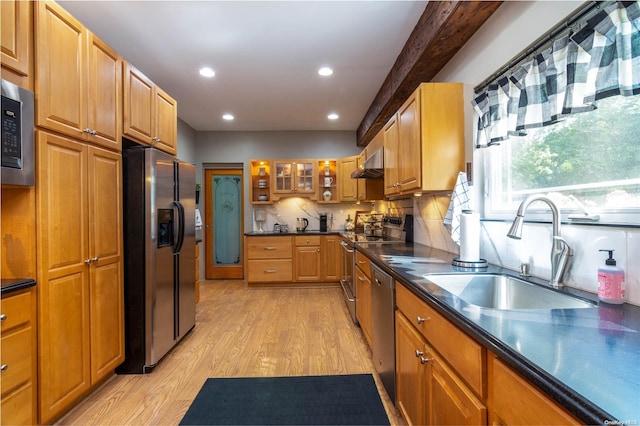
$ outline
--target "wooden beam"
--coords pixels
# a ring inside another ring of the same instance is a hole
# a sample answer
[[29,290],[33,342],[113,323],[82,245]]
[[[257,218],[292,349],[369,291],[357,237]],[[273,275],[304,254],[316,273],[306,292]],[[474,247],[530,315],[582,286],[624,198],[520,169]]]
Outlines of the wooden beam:
[[501,5],[503,1],[466,1],[429,1],[423,13],[372,103],[357,130],[357,145],[363,147],[367,145],[420,83],[430,81]]

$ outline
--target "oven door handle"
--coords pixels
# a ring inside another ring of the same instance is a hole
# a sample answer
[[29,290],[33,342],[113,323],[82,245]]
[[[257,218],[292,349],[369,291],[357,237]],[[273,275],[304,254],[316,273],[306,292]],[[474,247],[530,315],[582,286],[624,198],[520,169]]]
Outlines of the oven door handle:
[[354,251],[353,249],[349,249],[349,245],[345,242],[344,241],[340,241],[340,244],[347,253],[353,253]]
[[351,296],[350,296],[345,284],[345,280],[341,279],[340,282],[342,288],[345,294],[346,299],[350,302],[355,302],[355,298]]

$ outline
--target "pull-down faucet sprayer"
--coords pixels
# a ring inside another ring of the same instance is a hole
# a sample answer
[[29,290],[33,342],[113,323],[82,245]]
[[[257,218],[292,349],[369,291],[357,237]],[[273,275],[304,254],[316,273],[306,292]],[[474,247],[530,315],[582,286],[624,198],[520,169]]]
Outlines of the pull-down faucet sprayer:
[[524,222],[524,215],[527,208],[533,201],[543,201],[549,206],[552,212],[552,226],[553,238],[551,250],[551,272],[550,285],[554,287],[562,287],[562,279],[569,257],[573,255],[572,250],[564,239],[560,235],[560,216],[559,209],[551,199],[545,196],[539,195],[533,195],[524,200],[520,205],[518,209],[517,214],[507,235],[510,238],[517,239],[521,239]]

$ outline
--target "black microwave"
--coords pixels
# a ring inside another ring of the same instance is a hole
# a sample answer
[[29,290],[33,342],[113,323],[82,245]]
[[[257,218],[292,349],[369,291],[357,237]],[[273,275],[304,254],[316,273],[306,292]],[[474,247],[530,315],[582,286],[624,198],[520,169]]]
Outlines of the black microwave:
[[5,80],[0,79],[1,85],[1,172],[0,183],[5,184],[31,186],[35,185],[34,128],[34,96],[32,92]]

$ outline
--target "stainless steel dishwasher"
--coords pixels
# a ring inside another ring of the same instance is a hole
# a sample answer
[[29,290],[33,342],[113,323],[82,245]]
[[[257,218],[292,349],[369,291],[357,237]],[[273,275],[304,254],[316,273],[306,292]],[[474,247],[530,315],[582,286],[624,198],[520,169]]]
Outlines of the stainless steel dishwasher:
[[396,388],[395,380],[395,282],[393,278],[371,262],[372,281],[371,286],[371,293],[373,356],[373,363],[391,400],[396,403],[395,392]]

